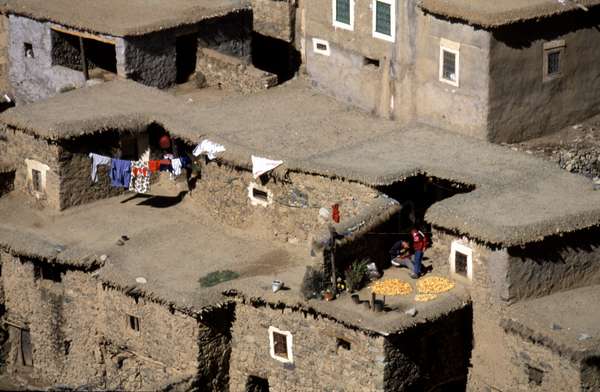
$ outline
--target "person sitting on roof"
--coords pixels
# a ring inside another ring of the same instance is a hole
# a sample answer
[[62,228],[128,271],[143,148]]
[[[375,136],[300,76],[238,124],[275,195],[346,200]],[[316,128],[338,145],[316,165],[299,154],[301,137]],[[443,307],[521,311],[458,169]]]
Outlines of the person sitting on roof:
[[391,264],[397,267],[404,267],[408,268],[412,270],[412,250],[408,241],[404,240],[400,240],[393,245],[389,252],[391,257],[392,257]]

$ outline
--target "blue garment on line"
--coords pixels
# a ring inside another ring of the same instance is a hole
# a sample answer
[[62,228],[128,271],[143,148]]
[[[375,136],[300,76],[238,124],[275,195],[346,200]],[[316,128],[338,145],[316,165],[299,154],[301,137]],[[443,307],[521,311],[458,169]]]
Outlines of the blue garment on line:
[[117,159],[113,159],[112,161],[110,174],[111,184],[114,188],[115,187],[129,188],[131,176],[131,161]]

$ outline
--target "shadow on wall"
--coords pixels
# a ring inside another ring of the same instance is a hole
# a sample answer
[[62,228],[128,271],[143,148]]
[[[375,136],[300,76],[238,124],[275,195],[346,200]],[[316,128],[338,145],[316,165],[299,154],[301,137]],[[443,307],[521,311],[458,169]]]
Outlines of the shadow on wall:
[[539,40],[550,41],[555,39],[563,35],[575,32],[582,29],[593,28],[600,31],[600,9],[593,9],[587,12],[578,11],[569,12],[550,18],[540,20],[535,23],[526,22],[515,24],[511,24],[493,30],[492,34],[495,39],[514,49],[522,49],[531,47],[532,43]]
[[385,343],[386,365],[384,372],[384,391],[412,391],[445,392],[466,391],[467,380],[473,346],[473,336],[472,323],[473,319],[472,306],[469,304],[463,308],[440,318],[433,322],[420,324],[398,335],[392,335],[387,338]]
[[280,84],[293,78],[300,68],[301,62],[301,57],[299,52],[295,49],[293,45],[285,41],[265,36],[257,33],[253,33],[252,38],[252,60],[253,66],[261,70],[276,74]]

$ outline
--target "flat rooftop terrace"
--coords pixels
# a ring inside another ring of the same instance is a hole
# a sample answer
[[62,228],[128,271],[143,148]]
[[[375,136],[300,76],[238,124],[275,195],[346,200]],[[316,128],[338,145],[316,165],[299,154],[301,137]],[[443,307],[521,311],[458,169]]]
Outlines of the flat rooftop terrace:
[[248,2],[244,0],[91,0],[0,0],[0,12],[28,17],[36,20],[47,21],[82,30],[116,36],[136,36],[184,25],[196,23],[204,19],[222,15],[248,7]]
[[600,4],[599,0],[578,0],[561,2],[554,0],[504,0],[500,1],[492,0],[420,0],[420,7],[426,11],[446,17],[459,19],[475,25],[492,28],[528,20],[534,20],[580,9],[576,3],[588,7],[592,7]]
[[426,218],[430,223],[491,244],[513,246],[539,241],[548,236],[580,230],[600,224],[600,192],[594,191],[590,180],[564,171],[552,164],[508,148],[425,126],[400,127],[397,123],[381,119],[348,107],[311,89],[305,81],[300,79],[255,95],[215,94],[208,90],[186,95],[176,96],[128,81],[117,81],[65,93],[45,101],[13,108],[0,115],[0,122],[10,127],[51,140],[65,139],[117,129],[141,131],[153,123],[158,123],[171,133],[194,145],[205,137],[227,146],[221,161],[243,167],[251,167],[250,154],[284,160],[282,169],[355,181],[370,186],[390,185],[416,175],[425,175],[476,186],[474,191],[449,198],[435,204],[428,210]]
[[505,329],[513,331],[525,338],[530,339],[547,346],[560,355],[566,355],[576,359],[582,359],[588,356],[600,356],[600,324],[597,309],[600,302],[600,286],[596,285],[562,292],[540,298],[518,303],[510,307],[508,317],[509,322],[503,322]]
[[[23,195],[15,191],[0,199],[0,246],[16,254],[46,259],[72,267],[95,270],[94,274],[101,280],[124,290],[134,289],[146,296],[187,310],[198,311],[231,300],[221,293],[233,289],[241,296],[310,309],[349,325],[374,332],[389,333],[437,318],[453,310],[463,308],[469,301],[469,295],[459,286],[435,301],[418,305],[419,314],[414,318],[403,313],[406,308],[415,305],[408,299],[387,301],[398,309],[376,315],[363,307],[353,304],[348,296],[332,302],[313,300],[305,301],[299,292],[306,266],[315,262],[309,255],[308,245],[283,243],[268,239],[260,233],[226,226],[215,221],[205,209],[185,197],[180,203],[167,207],[160,200],[128,194],[59,212],[39,211],[23,203]],[[240,274],[236,279],[207,288],[200,286],[199,279],[216,270],[231,270]],[[274,279],[283,280],[288,289],[273,293],[270,285]],[[406,272],[395,270],[385,277],[400,277],[409,282]],[[123,234],[130,238],[122,245],[116,244]],[[146,279],[147,283],[135,282],[138,277]],[[103,255],[109,256],[103,263],[98,260]],[[363,294],[363,301],[369,297]]]

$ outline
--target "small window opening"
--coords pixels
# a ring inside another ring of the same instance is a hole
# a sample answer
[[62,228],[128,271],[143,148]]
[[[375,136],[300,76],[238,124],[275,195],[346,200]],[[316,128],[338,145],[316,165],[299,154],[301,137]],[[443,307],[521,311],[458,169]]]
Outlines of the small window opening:
[[32,187],[34,191],[38,192],[42,192],[42,176],[41,171],[34,169],[32,169]]
[[56,266],[45,264],[35,264],[34,267],[34,275],[35,279],[41,279],[55,282],[59,284],[62,280],[61,270]]
[[286,335],[281,334],[276,332],[273,332],[274,348],[274,353],[279,356],[283,357],[287,357],[288,354],[287,349],[287,342]]
[[560,71],[560,53],[559,51],[556,51],[548,53],[548,69],[547,71],[548,75],[554,75],[559,73]]
[[265,191],[261,190],[257,188],[253,188],[252,191],[252,196],[256,199],[264,202],[268,202],[268,193]]
[[329,42],[328,41],[317,38],[313,38],[313,50],[315,53],[323,55],[328,56],[332,53],[330,51]]
[[245,388],[245,392],[269,392],[269,384],[267,379],[252,375],[248,377]]
[[468,256],[465,254],[458,251],[455,251],[455,273],[466,277],[467,276],[467,272]]
[[336,338],[336,347],[338,350],[338,352],[340,348],[346,350],[350,350],[351,348],[351,343],[348,341],[344,339],[340,338]]
[[27,58],[35,58],[32,44],[30,43],[25,42],[24,45],[24,56]]
[[316,48],[319,50],[323,51],[327,51],[328,48],[326,44],[322,43],[316,43]]
[[363,58],[363,63],[365,66],[369,66],[369,65],[377,67],[381,66],[380,65],[380,61],[377,59],[370,58],[366,57]]
[[449,81],[456,82],[457,78],[456,73],[456,54],[446,50],[443,50],[443,59],[442,78]]
[[526,373],[528,377],[528,381],[530,385],[540,386],[541,385],[543,381],[544,373],[543,371],[537,368],[533,367],[529,365],[526,365]]
[[131,330],[138,332],[140,331],[140,321],[138,317],[132,315],[128,315],[128,324]]

